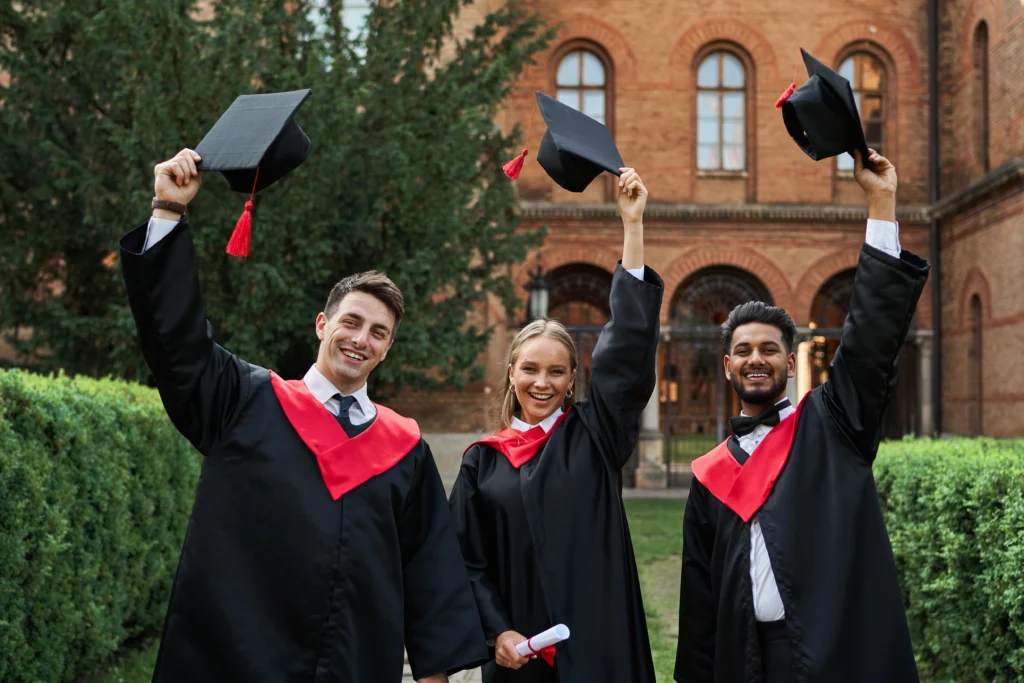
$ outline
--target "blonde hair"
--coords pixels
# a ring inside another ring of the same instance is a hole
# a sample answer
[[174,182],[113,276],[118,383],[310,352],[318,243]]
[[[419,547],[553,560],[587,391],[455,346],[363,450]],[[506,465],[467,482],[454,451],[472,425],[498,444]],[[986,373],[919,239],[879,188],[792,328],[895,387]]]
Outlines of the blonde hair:
[[[569,354],[571,373],[575,373],[578,366],[578,353],[572,337],[564,325],[556,320],[542,318],[538,318],[521,329],[510,345],[505,366],[504,378],[499,385],[499,389],[491,409],[492,419],[497,425],[497,431],[504,430],[510,426],[516,411],[520,406],[509,376],[509,370],[515,363],[524,344],[537,337],[545,336],[560,342],[565,346]],[[574,392],[573,395],[564,397],[562,403],[562,409],[567,411],[577,398]]]

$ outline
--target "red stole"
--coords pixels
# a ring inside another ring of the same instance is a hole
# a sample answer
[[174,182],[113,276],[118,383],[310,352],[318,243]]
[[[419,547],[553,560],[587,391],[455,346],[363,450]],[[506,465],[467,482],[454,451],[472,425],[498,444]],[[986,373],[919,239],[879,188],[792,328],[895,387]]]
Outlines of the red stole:
[[748,523],[768,498],[789,457],[797,424],[805,401],[801,400],[794,414],[783,420],[768,433],[744,464],[740,465],[728,450],[727,441],[723,442],[710,452],[692,462],[692,469],[695,476],[718,500]]
[[288,420],[306,445],[316,456],[327,489],[334,500],[394,466],[420,442],[420,432],[416,422],[376,403],[377,418],[365,431],[353,438],[349,437],[333,415],[311,394],[302,380],[285,381],[271,370],[272,386]]
[[530,460],[539,452],[549,437],[569,413],[565,411],[555,422],[550,431],[546,432],[538,425],[525,432],[519,432],[511,428],[507,428],[495,434],[473,443],[466,450],[477,444],[488,445],[505,455],[513,468],[517,469]]

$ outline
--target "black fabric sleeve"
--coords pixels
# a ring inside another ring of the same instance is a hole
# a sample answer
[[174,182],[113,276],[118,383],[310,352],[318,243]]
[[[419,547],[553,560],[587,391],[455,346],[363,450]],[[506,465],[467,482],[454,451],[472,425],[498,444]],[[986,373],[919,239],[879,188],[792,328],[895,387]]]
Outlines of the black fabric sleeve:
[[238,414],[247,397],[249,387],[250,365],[214,343],[199,285],[197,262],[188,224],[183,218],[169,235],[143,254],[148,222],[122,237],[120,254],[125,285],[143,355],[154,377],[165,408],[174,425],[203,455],[209,455]]
[[708,516],[708,492],[694,476],[691,483],[683,521],[683,540],[679,614],[678,644],[674,677],[678,683],[712,683],[714,679],[714,661],[717,606],[714,601],[714,593],[711,580],[711,559],[714,542],[714,530]]
[[488,652],[455,529],[440,476],[428,446],[422,440],[416,458],[416,476],[399,523],[405,602],[405,643],[414,679],[476,667],[488,659]]
[[866,244],[861,251],[850,303],[850,311],[844,323],[839,347],[831,364],[829,378],[822,390],[824,403],[831,417],[865,460],[873,462],[878,448],[881,421],[896,384],[897,361],[915,312],[916,306],[927,278],[929,267],[926,261],[905,249],[899,259]]
[[586,399],[577,406],[590,432],[599,443],[599,449],[616,469],[621,469],[629,459],[638,438],[640,415],[650,400],[656,384],[656,361],[660,330],[660,312],[664,287],[663,281],[653,269],[646,267],[643,281],[626,271],[618,264],[613,276],[610,298],[610,319],[602,331],[592,355],[590,379]]
[[499,593],[487,573],[488,566],[496,560],[496,553],[485,506],[480,504],[477,485],[479,446],[475,446],[466,454],[449,498],[449,503],[464,560],[469,574],[470,583],[487,641],[492,641],[497,635],[511,629],[511,621]]

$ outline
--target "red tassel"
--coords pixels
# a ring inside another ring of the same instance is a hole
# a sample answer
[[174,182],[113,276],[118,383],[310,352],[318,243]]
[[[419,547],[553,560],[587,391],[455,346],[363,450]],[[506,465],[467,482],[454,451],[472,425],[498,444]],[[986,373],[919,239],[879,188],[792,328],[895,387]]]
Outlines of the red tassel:
[[794,66],[794,72],[792,81],[790,84],[777,100],[775,104],[775,109],[777,110],[781,109],[782,105],[794,94],[796,87],[796,79],[799,61]]
[[253,205],[252,201],[247,201],[243,212],[236,223],[235,227],[226,249],[226,253],[233,256],[245,258],[249,255],[251,240],[251,212]]
[[787,88],[780,96],[777,100],[775,104],[775,109],[777,110],[781,109],[783,103],[789,99],[793,94],[795,92],[796,86],[795,82],[792,82]]
[[253,206],[253,199],[258,180],[259,166],[255,172],[253,187],[251,191],[250,198],[246,203],[243,212],[237,221],[233,232],[225,251],[230,255],[245,258],[249,256],[251,243],[251,228],[252,222],[251,213]]
[[503,170],[506,176],[513,180],[518,178],[524,163],[526,157],[528,153],[528,149],[524,148],[520,154],[503,165]]
[[527,147],[523,149],[520,155],[507,162],[503,166],[503,170],[506,176],[513,180],[518,178],[524,164],[528,151],[529,140],[532,130],[532,126],[536,109],[536,102],[532,111],[526,138]]

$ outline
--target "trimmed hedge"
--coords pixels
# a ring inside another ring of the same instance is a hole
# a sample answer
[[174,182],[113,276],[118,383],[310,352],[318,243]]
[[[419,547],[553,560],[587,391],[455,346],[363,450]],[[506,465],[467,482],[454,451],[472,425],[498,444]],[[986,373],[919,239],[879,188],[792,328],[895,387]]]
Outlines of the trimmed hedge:
[[120,381],[42,377],[19,371],[0,371],[0,680],[9,683],[65,682],[93,671],[128,639],[160,628],[185,531],[200,468],[200,457],[171,425],[154,390]]
[[914,646],[922,677],[929,680],[992,683],[1024,680],[1024,442],[987,439],[954,439],[946,440],[908,440],[884,444],[874,470],[898,569]]

